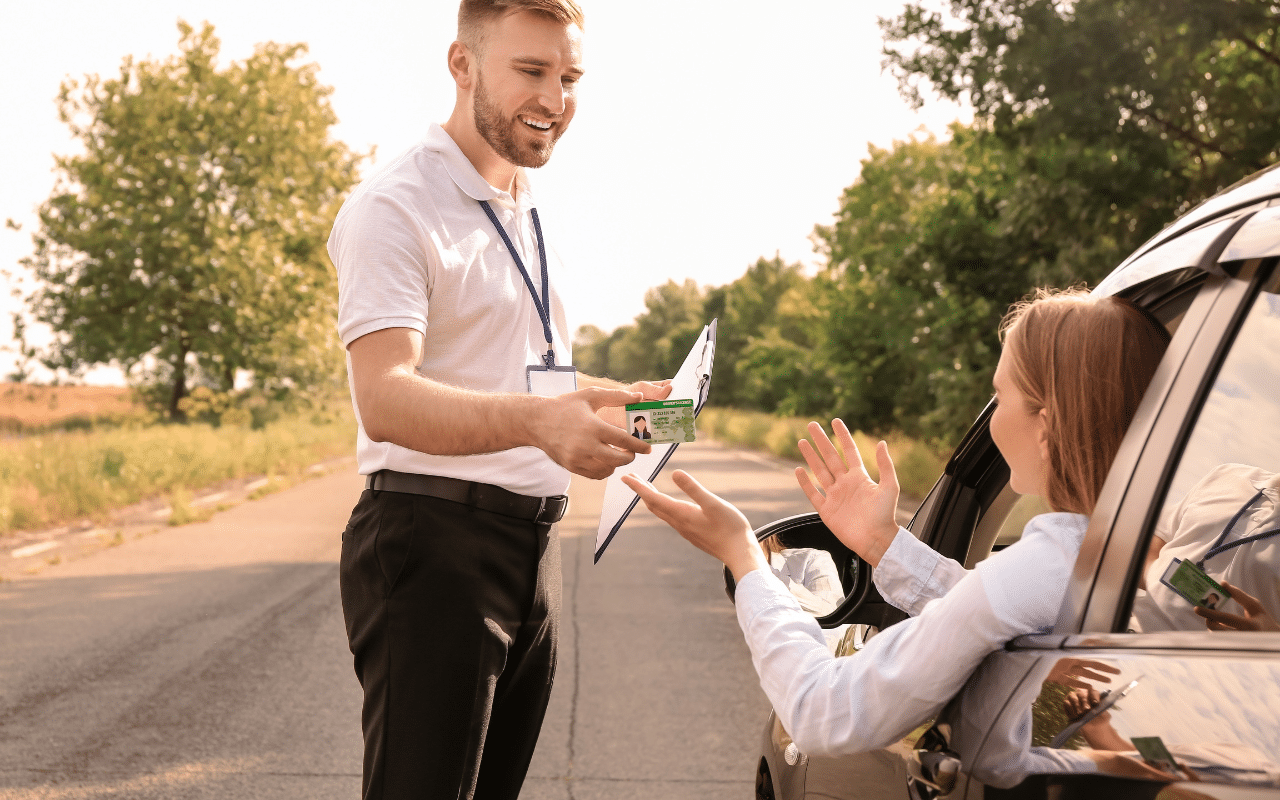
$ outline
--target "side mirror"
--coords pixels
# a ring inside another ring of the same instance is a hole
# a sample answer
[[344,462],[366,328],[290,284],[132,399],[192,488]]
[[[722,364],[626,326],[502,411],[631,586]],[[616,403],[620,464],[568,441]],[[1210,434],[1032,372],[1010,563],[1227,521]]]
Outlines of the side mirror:
[[[756,530],[754,534],[770,558],[771,565],[785,573],[788,585],[806,610],[813,614],[822,628],[831,629],[850,622],[850,618],[866,601],[872,590],[872,567],[834,536],[815,511],[774,521]],[[732,601],[737,587],[732,575],[726,567],[724,571],[726,593]]]

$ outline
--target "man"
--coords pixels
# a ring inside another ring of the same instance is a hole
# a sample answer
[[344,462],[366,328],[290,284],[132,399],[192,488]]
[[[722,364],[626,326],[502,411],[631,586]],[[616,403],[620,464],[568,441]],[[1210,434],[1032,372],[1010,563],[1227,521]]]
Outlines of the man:
[[339,320],[358,423],[357,460],[368,481],[343,535],[341,587],[348,637],[364,695],[364,798],[517,798],[532,755],[551,690],[561,585],[558,543],[553,525],[563,514],[570,472],[599,480],[651,447],[628,434],[620,405],[670,394],[666,382],[624,386],[574,373],[563,308],[547,277],[559,269],[545,236],[524,168],[544,165],[574,115],[581,62],[582,13],[573,0],[463,0],[447,63],[456,85],[456,106],[447,122],[359,186],[338,214],[329,244],[340,285]]

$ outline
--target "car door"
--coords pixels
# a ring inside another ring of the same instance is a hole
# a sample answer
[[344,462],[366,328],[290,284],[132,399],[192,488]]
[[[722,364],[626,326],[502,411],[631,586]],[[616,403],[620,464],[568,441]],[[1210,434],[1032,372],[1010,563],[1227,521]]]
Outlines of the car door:
[[[1213,631],[1162,581],[1175,566],[1171,549],[1258,592],[1270,617],[1280,618],[1280,534],[1280,465],[1280,284],[1275,241],[1260,250],[1267,257],[1232,260],[1230,246],[1219,249],[1224,261],[1218,274],[1186,282],[1162,299],[1159,286],[1138,286],[1133,292],[1178,313],[1175,337],[1111,470],[1074,570],[1054,632],[1021,637],[987,660],[941,717],[945,751],[959,759],[959,777],[951,797],[1280,797],[1280,632]],[[1280,209],[1272,208],[1235,226],[1239,232],[1270,230],[1274,241]],[[1104,692],[1111,705],[1078,730],[1069,727],[1068,714],[1093,705]],[[1170,773],[1159,777],[1143,767],[1142,758],[1162,749],[1175,761]],[[1074,690],[1063,683],[1094,687],[1095,696],[1066,698]],[[1103,773],[1080,767],[1080,753],[1102,764]],[[920,797],[941,793],[918,780],[911,788]]]

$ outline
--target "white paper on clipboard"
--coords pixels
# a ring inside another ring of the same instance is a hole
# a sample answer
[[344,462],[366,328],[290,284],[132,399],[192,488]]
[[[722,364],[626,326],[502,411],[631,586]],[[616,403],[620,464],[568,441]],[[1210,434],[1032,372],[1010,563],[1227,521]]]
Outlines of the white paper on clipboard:
[[[653,482],[679,443],[653,445],[650,453],[637,456],[631,463],[616,470],[607,480],[595,546],[594,562],[598,562],[607,547],[639,500],[638,496],[621,481],[622,475],[635,474]],[[715,347],[717,320],[713,320],[701,332],[672,382],[672,390],[667,399],[694,399],[695,417],[705,405],[710,389]]]

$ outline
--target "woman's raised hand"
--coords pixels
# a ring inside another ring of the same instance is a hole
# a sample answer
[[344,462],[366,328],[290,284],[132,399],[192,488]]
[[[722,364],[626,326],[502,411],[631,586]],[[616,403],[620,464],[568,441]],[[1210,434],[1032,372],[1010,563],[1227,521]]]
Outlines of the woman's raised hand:
[[640,496],[648,509],[692,544],[723,562],[739,582],[751,570],[769,566],[763,551],[756,540],[749,521],[736,507],[706,489],[690,475],[682,470],[675,470],[671,479],[693,502],[683,501],[667,495],[633,474],[623,476],[622,481]]
[[808,428],[815,445],[803,439],[799,443],[800,451],[813,474],[813,478],[801,467],[796,468],[796,477],[802,489],[823,521],[842,542],[875,568],[898,532],[895,514],[900,490],[886,443],[882,441],[877,446],[876,455],[880,476],[879,484],[871,480],[852,435],[842,421],[835,419],[832,424],[835,435],[851,464],[847,464],[818,423],[810,422]]

